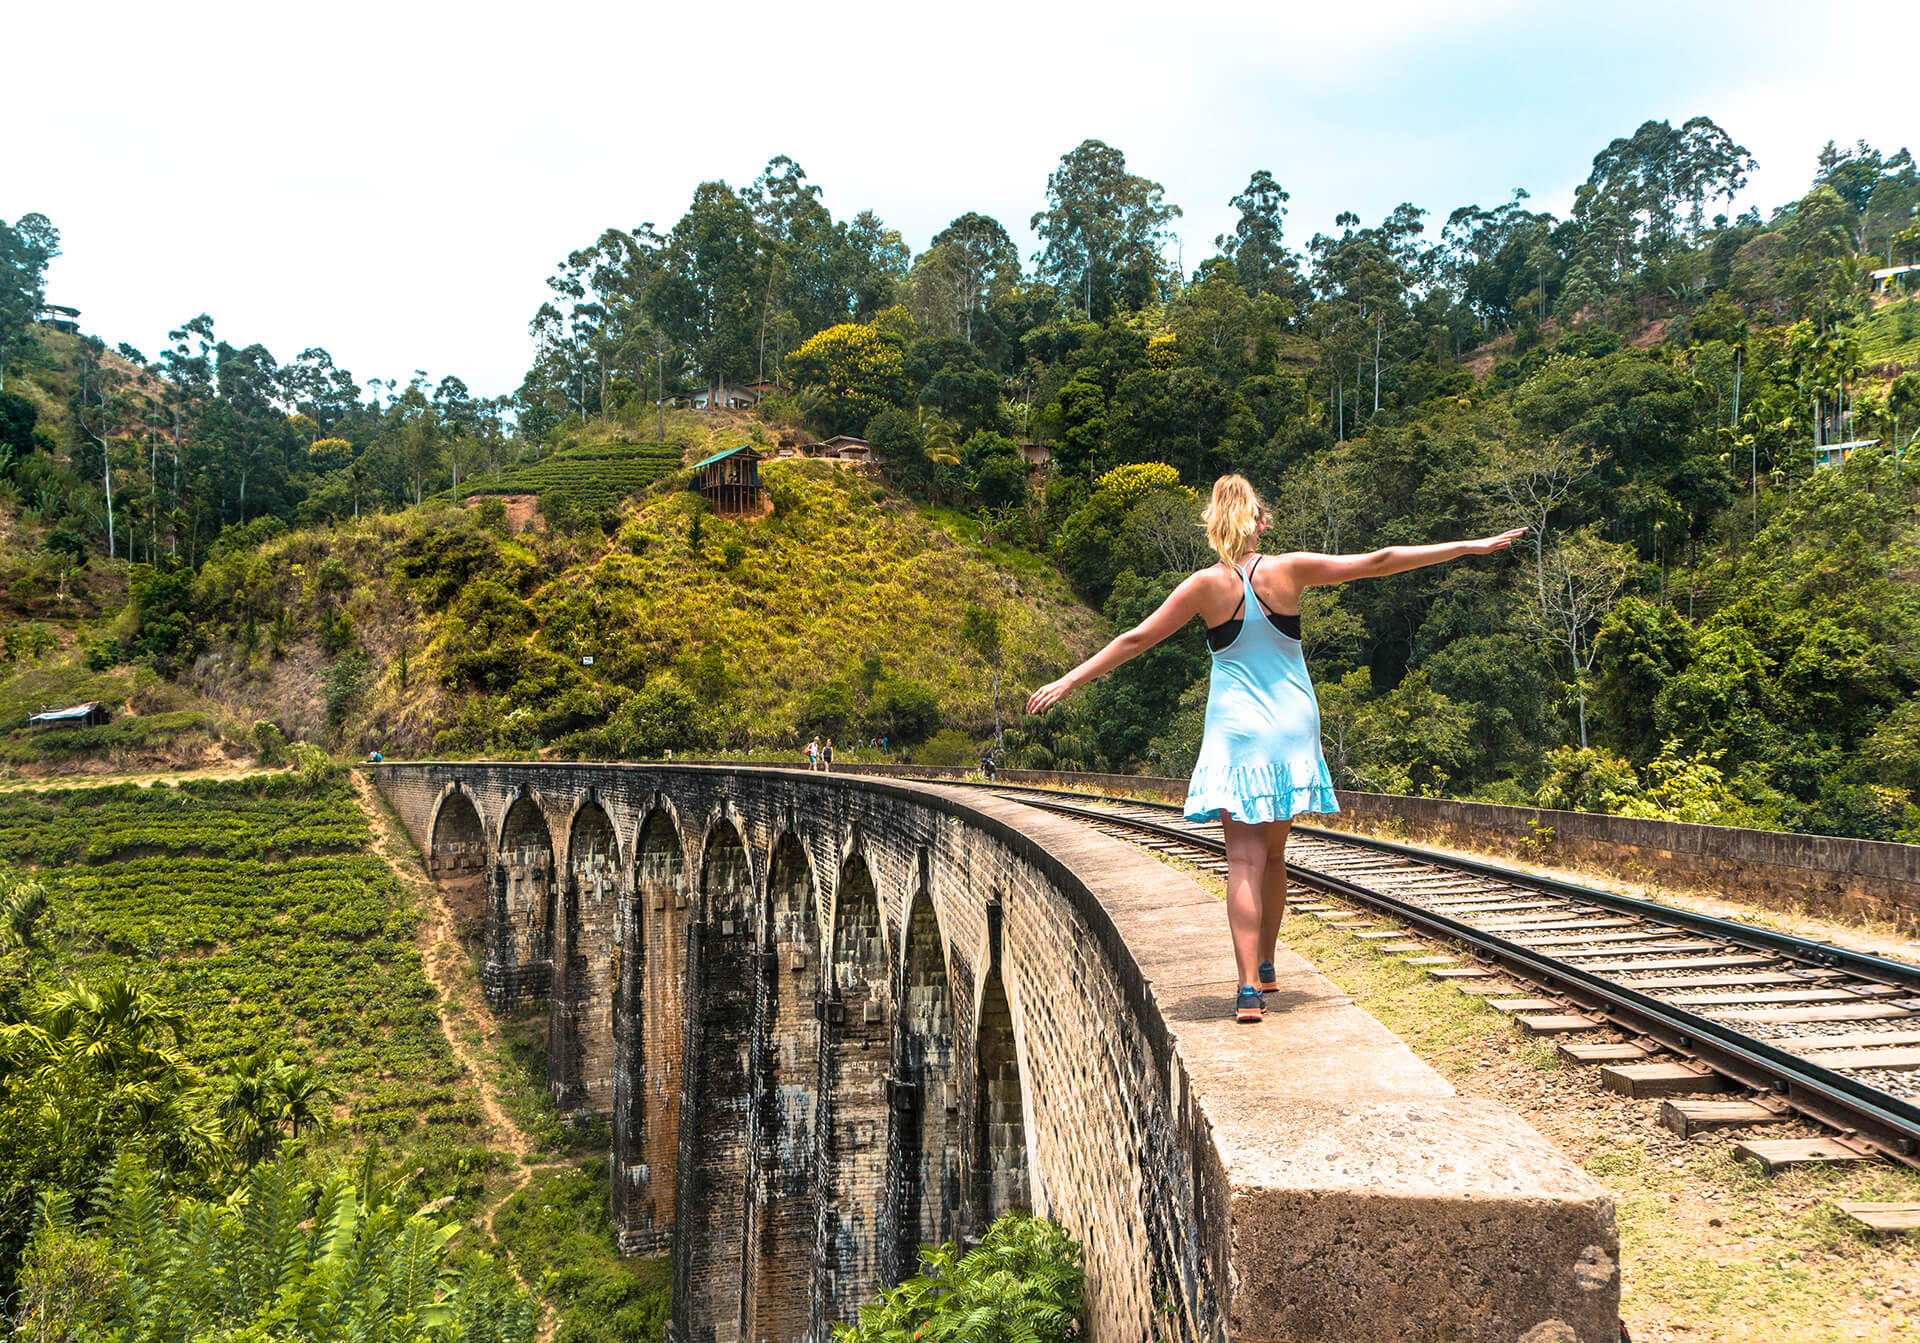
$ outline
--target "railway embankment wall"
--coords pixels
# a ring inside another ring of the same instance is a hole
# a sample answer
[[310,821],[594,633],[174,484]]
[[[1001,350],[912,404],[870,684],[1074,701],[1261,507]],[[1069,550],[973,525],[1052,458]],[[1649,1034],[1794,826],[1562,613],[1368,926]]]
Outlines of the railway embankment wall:
[[[1314,824],[1378,837],[1503,856],[1538,865],[1571,870],[1600,870],[1627,880],[1777,909],[1850,921],[1875,920],[1911,932],[1920,931],[1920,846],[1824,836],[1341,790],[1341,815],[1313,819]],[[1006,770],[999,774],[1004,781],[1087,791],[1122,792],[1177,803],[1185,798],[1186,780],[1163,777]],[[923,776],[962,777],[966,771],[912,771]]]
[[979,1230],[1001,1209],[1030,1208],[1059,1218],[1085,1245],[1091,1339],[1259,1343],[1440,1337],[1496,1343],[1611,1343],[1618,1333],[1618,1237],[1610,1194],[1503,1106],[1461,1097],[1410,1050],[1297,957],[1283,956],[1270,1018],[1257,1029],[1235,1026],[1226,1011],[1235,979],[1222,905],[1212,894],[1135,846],[998,796],[901,780],[734,767],[420,761],[370,769],[441,881],[468,881],[476,858],[486,874],[485,983],[499,1002],[547,1002],[555,1100],[614,1116],[610,1196],[626,1245],[674,1254],[677,1340],[824,1340],[829,1325],[909,1270],[915,1242]]
[[1842,838],[1435,799],[1341,792],[1342,816],[1328,819],[1333,828],[1502,855],[1554,867],[1600,869],[1626,879],[1778,909],[1853,921],[1872,919],[1912,932],[1920,929],[1920,846]]

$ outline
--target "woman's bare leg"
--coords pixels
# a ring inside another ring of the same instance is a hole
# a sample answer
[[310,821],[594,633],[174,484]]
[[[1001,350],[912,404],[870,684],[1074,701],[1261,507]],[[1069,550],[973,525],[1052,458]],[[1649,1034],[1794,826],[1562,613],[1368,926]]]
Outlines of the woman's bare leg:
[[[1222,821],[1228,859],[1227,908],[1240,986],[1258,986],[1258,965],[1272,954],[1273,937],[1261,942],[1267,917],[1263,909],[1273,825],[1248,824],[1223,816]],[[1279,920],[1274,921],[1275,937]]]
[[1291,821],[1281,821],[1257,828],[1267,831],[1267,843],[1263,881],[1261,887],[1262,907],[1260,924],[1259,961],[1272,961],[1286,907],[1287,883],[1285,848],[1290,832]]

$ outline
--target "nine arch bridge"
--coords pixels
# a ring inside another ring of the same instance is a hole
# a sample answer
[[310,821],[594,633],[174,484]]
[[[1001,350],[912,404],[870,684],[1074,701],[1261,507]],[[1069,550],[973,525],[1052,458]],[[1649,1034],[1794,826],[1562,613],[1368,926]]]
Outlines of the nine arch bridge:
[[1091,1337],[1103,1340],[1603,1340],[1617,1337],[1617,1239],[1608,1195],[1503,1108],[1462,1098],[1332,986],[1283,952],[1284,1011],[1254,1031],[1233,1027],[1224,1010],[1234,977],[1220,902],[1136,848],[1004,799],[960,789],[777,769],[444,762],[369,767],[435,874],[484,940],[483,985],[496,1005],[547,1004],[549,1080],[558,1105],[612,1116],[611,1204],[623,1250],[673,1253],[675,1340],[817,1340],[914,1267],[917,1245],[977,1233],[1004,1210],[1031,1209],[1059,1219],[1085,1246]]

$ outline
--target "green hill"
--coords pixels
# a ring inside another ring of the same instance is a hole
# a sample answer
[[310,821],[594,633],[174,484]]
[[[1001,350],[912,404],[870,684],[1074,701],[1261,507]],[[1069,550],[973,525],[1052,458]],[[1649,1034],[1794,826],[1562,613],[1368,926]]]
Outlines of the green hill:
[[[136,582],[133,602],[109,622],[121,648],[155,660],[192,688],[168,703],[176,712],[199,707],[234,735],[259,718],[275,721],[287,734],[355,750],[572,753],[615,756],[694,751],[792,752],[810,731],[915,744],[948,727],[983,736],[993,724],[992,673],[957,633],[970,606],[993,614],[1001,630],[1005,712],[1032,686],[1097,645],[1103,628],[1052,567],[1025,550],[982,543],[976,522],[906,504],[870,481],[824,464],[775,462],[764,472],[776,509],[760,520],[718,520],[692,492],[658,487],[615,516],[613,531],[545,529],[510,535],[504,520],[444,504],[270,536],[213,558],[190,583]],[[114,673],[81,674],[73,650],[55,650],[0,682],[0,703],[26,705],[49,677],[78,691]]]

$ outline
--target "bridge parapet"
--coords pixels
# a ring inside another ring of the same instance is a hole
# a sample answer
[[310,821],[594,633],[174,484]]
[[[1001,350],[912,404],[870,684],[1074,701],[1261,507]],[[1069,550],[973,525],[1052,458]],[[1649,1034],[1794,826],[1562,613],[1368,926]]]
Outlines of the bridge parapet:
[[[911,1268],[915,1242],[979,1229],[1010,1205],[1058,1218],[1085,1245],[1091,1337],[1101,1340],[1602,1340],[1617,1338],[1617,1241],[1610,1197],[1513,1114],[1462,1097],[1299,958],[1282,957],[1283,990],[1262,1027],[1236,1028],[1224,1011],[1235,979],[1221,903],[1189,879],[1131,846],[1003,799],[925,784],[774,769],[430,762],[374,765],[373,776],[431,860],[444,810],[471,804],[490,843],[489,882],[507,889],[504,823],[517,802],[538,809],[551,858],[550,981],[557,1097],[614,1115],[612,1202],[626,1248],[673,1250],[678,1340],[814,1339]],[[489,991],[517,972],[491,958],[521,952],[488,929]],[[470,846],[473,826],[443,828]]]

